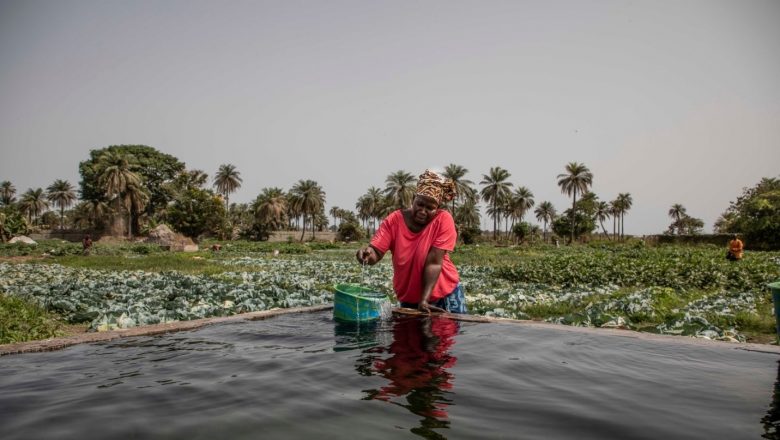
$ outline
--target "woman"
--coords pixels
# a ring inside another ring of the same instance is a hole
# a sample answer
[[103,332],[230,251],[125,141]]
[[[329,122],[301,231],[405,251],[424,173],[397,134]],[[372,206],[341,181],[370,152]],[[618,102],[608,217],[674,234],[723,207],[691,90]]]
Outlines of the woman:
[[393,287],[402,307],[415,308],[427,313],[434,311],[456,313],[466,313],[464,292],[459,280],[458,272],[447,253],[454,250],[457,234],[452,216],[448,211],[438,208],[455,196],[455,184],[450,180],[446,180],[428,169],[419,178],[416,193],[411,208],[396,210],[385,218],[368,246],[358,250],[356,257],[361,264],[373,265],[380,261],[387,251],[391,251],[394,272]]

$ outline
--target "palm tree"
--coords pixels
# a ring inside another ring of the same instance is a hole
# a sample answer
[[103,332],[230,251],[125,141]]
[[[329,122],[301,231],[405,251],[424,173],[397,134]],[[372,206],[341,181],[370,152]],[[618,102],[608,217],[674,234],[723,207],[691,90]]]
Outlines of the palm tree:
[[606,230],[603,224],[603,221],[610,218],[611,214],[610,206],[607,202],[603,201],[599,201],[596,205],[595,217],[599,222],[602,228],[604,235],[609,239],[610,239],[609,235]]
[[675,221],[674,223],[678,225],[678,236],[682,231],[680,220],[687,216],[686,208],[681,204],[675,204],[668,210],[668,215]]
[[372,235],[376,230],[377,224],[385,215],[387,210],[386,197],[384,197],[380,188],[371,186],[365,195],[368,199],[369,214],[372,226]]
[[312,221],[312,240],[314,237],[314,218],[325,202],[325,193],[316,181],[308,180],[299,180],[297,184],[293,186],[290,193],[296,196],[296,202],[303,218],[303,226],[300,241],[302,241],[306,230],[307,220],[308,215]]
[[618,229],[619,231],[620,209],[620,201],[616,199],[610,202],[609,205],[610,214],[613,219],[613,237],[616,241],[618,239],[617,234]]
[[537,220],[542,221],[544,225],[544,229],[543,230],[545,242],[547,241],[547,224],[552,222],[555,218],[557,213],[552,203],[548,201],[544,201],[536,208],[535,213]]
[[73,186],[65,180],[57,179],[47,189],[47,198],[52,204],[60,209],[60,230],[64,230],[64,210],[72,205],[76,199],[76,195]]
[[512,175],[506,170],[498,166],[496,167],[491,167],[488,174],[483,174],[483,178],[480,184],[484,186],[480,193],[482,198],[485,202],[490,204],[492,209],[488,209],[488,214],[492,216],[494,221],[494,239],[496,238],[497,232],[497,222],[500,212],[498,205],[510,194],[510,190],[512,183],[505,181]]
[[202,189],[208,180],[208,174],[201,170],[196,169],[194,170],[186,170],[179,173],[175,180],[175,184],[179,190]]
[[104,219],[110,210],[109,206],[104,201],[96,200],[89,200],[82,202],[76,206],[73,221],[80,229],[92,229],[97,228],[98,223]]
[[[102,188],[106,195],[107,200],[114,201],[114,210],[115,214],[119,214],[123,205],[124,194],[130,185],[141,186],[142,182],[141,176],[134,171],[137,167],[136,160],[134,156],[130,154],[124,154],[112,151],[107,151],[98,159],[97,166],[99,170],[98,183]],[[117,224],[115,221],[114,229],[121,228],[121,223]],[[121,217],[114,217],[118,222]]]
[[571,233],[570,244],[574,242],[575,221],[576,201],[577,193],[583,194],[592,185],[593,175],[585,165],[575,162],[571,162],[566,165],[566,173],[558,175],[558,184],[561,188],[562,193],[573,196],[573,200],[571,212]]
[[687,216],[687,211],[685,207],[681,204],[675,204],[669,209],[668,214],[673,220],[678,221],[683,217]]
[[329,211],[330,214],[333,218],[333,224],[336,229],[338,229],[337,221],[338,215],[341,209],[337,206],[333,206]]
[[122,204],[128,214],[128,238],[132,238],[133,224],[133,216],[137,216],[143,212],[150,199],[149,195],[144,188],[136,184],[132,183],[127,185],[122,195]]
[[470,197],[473,197],[476,191],[473,187],[474,183],[470,180],[463,178],[468,173],[467,169],[459,165],[453,164],[445,166],[445,170],[443,173],[443,177],[452,180],[455,185],[456,191],[456,196],[452,201],[452,212],[455,213],[456,201],[461,203]]
[[477,200],[473,197],[469,197],[460,205],[458,206],[453,214],[455,222],[459,227],[472,228],[479,227],[480,221],[479,209],[477,205]]
[[242,179],[239,171],[237,171],[235,166],[231,164],[222,164],[219,168],[213,180],[214,186],[218,193],[224,195],[226,204],[226,209],[229,205],[229,194],[236,191],[237,189],[241,187]]
[[399,209],[408,208],[411,204],[415,193],[417,178],[405,171],[400,170],[387,176],[386,181],[386,186],[384,191],[387,196],[391,198],[395,207]]
[[288,226],[290,230],[297,230],[300,224],[300,218],[302,213],[301,208],[300,198],[298,195],[291,192],[288,192],[286,196],[287,204],[287,210],[286,214],[288,221]]
[[620,213],[620,228],[621,228],[620,232],[621,240],[625,239],[624,238],[624,216],[627,211],[632,207],[633,201],[630,193],[619,193],[617,200],[619,201]]
[[355,206],[357,213],[358,218],[362,221],[363,227],[368,231],[368,223],[371,217],[372,209],[372,200],[366,195],[362,195],[358,200]]
[[102,155],[97,162],[101,170],[98,180],[100,185],[105,192],[108,199],[110,200],[121,195],[129,184],[141,185],[141,177],[133,171],[136,169],[135,158],[129,154],[125,154],[109,151]]
[[508,239],[510,236],[509,220],[513,214],[512,199],[512,195],[510,191],[500,202],[498,208],[500,212],[500,216],[504,219],[506,236]]
[[525,215],[535,204],[533,193],[528,188],[521,186],[516,188],[514,192],[511,196],[511,206],[512,226],[511,231],[516,221],[522,222]]
[[[359,198],[355,206],[358,214],[358,218],[363,221],[363,225],[370,234],[372,234],[372,228],[375,232],[377,222],[385,214],[385,198],[382,194],[382,190],[373,186],[368,189],[366,193]],[[371,228],[368,227],[370,223]]]
[[43,189],[39,188],[35,190],[30,189],[21,196],[20,207],[22,212],[26,213],[31,223],[46,209],[50,206],[45,198],[45,195]]
[[272,230],[279,229],[285,222],[285,218],[288,208],[288,202],[283,190],[277,187],[264,188],[253,204],[252,208],[255,214],[255,217],[261,224],[266,225]]
[[14,202],[14,196],[16,193],[16,189],[10,181],[4,181],[0,183],[0,202],[4,205],[9,205]]

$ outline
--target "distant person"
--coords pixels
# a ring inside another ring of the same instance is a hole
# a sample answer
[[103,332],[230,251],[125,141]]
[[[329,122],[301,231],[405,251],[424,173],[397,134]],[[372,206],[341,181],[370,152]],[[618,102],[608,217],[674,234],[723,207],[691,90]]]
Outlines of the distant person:
[[90,234],[86,234],[83,239],[82,241],[83,251],[82,250],[83,255],[90,255],[91,250],[93,242],[92,241]]
[[434,311],[456,313],[467,313],[464,293],[457,270],[448,254],[454,250],[457,238],[456,228],[451,214],[440,207],[455,196],[455,186],[452,180],[446,179],[427,169],[419,178],[414,199],[411,207],[394,211],[384,219],[368,246],[358,250],[356,256],[359,263],[373,265],[380,261],[388,250],[392,252],[393,274],[393,288],[402,307],[414,308],[427,313]]
[[729,242],[728,246],[728,250],[726,258],[731,261],[737,261],[742,259],[744,246],[743,242],[735,234]]

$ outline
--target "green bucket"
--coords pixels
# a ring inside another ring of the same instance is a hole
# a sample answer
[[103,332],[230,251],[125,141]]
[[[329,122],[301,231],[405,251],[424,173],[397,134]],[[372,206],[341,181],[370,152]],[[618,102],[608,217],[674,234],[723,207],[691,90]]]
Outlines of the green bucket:
[[771,290],[774,307],[774,312],[776,320],[776,324],[777,342],[780,343],[780,281],[773,283],[769,284],[768,286]]
[[335,286],[334,305],[334,319],[347,322],[353,322],[372,321],[381,318],[382,314],[382,307],[389,303],[386,295],[358,285],[350,284],[338,284]]

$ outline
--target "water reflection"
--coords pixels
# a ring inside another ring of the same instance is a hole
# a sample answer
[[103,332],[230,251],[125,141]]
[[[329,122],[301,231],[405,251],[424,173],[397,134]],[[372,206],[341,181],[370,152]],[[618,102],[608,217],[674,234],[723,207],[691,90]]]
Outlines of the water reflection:
[[392,324],[392,328],[384,332],[380,330],[376,334],[380,335],[392,333],[392,341],[388,344],[381,344],[376,341],[373,346],[365,349],[355,366],[360,375],[381,376],[388,380],[388,384],[377,389],[363,390],[366,394],[363,400],[380,400],[403,407],[422,418],[419,425],[410,431],[424,438],[434,439],[446,438],[433,429],[448,429],[450,425],[446,408],[453,403],[448,396],[452,391],[454,375],[448,370],[456,363],[457,358],[451,355],[449,351],[455,341],[455,337],[459,329],[459,323],[450,319],[437,317],[420,318],[416,317],[396,317]]
[[775,382],[774,387],[772,402],[770,403],[768,413],[761,419],[765,432],[762,436],[763,438],[772,439],[780,439],[780,432],[778,432],[778,428],[780,425],[780,362],[778,362],[778,369],[777,378]]
[[382,329],[390,324],[377,320],[378,321],[360,322],[347,322],[335,321],[335,343],[333,349],[338,352],[373,347],[380,344]]

